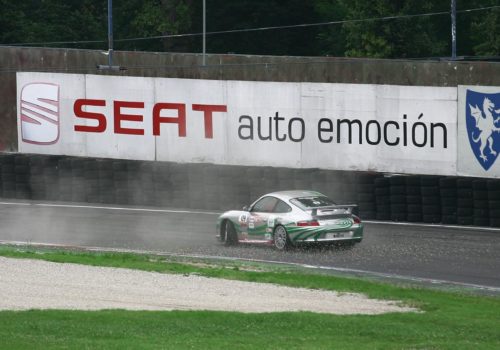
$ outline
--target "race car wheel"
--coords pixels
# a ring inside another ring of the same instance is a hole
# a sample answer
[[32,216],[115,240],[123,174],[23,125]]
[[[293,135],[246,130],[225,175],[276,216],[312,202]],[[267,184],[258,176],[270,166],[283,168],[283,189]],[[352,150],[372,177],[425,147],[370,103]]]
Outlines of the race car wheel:
[[237,242],[237,238],[236,231],[233,224],[229,221],[225,221],[223,230],[222,234],[222,239],[223,241],[226,246],[235,245]]
[[274,243],[274,247],[278,250],[283,251],[289,248],[290,244],[289,238],[286,229],[282,226],[277,226],[274,231],[274,239],[273,237]]

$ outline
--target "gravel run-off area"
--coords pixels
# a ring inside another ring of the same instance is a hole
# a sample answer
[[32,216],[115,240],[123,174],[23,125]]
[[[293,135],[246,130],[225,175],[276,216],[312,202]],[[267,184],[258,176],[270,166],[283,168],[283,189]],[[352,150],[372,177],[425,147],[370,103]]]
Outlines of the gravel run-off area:
[[259,313],[269,312],[304,311],[337,314],[379,314],[391,312],[416,312],[413,308],[401,306],[398,302],[382,300],[370,299],[360,294],[346,293],[279,286],[274,284],[247,282],[203,277],[195,275],[176,275],[119,268],[97,267],[66,263],[55,263],[38,260],[5,258],[0,256],[0,310],[59,309],[93,310],[112,309],[141,310],[209,310]]

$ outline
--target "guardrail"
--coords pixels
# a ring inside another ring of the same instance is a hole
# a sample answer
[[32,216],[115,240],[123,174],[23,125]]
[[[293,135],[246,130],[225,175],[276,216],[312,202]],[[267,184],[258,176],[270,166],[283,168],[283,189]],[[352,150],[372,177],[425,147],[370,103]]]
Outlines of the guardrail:
[[279,190],[300,189],[312,189],[322,192],[338,202],[353,202],[358,204],[358,213],[362,219],[370,219],[500,227],[500,180],[494,179],[408,175],[391,175],[375,173],[336,171],[331,170],[233,166],[208,164],[177,163],[35,155],[9,153],[0,155],[0,197],[4,198],[154,206],[217,210],[238,209],[248,204],[262,194]]

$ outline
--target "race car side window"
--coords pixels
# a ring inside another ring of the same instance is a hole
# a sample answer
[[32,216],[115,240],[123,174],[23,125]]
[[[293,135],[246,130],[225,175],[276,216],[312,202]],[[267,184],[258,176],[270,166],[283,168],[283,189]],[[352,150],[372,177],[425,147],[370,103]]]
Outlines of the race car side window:
[[275,213],[286,213],[292,211],[292,209],[289,205],[284,202],[280,200],[278,200],[278,202],[275,207],[274,210]]
[[264,197],[254,204],[251,210],[253,212],[273,212],[274,209],[278,200],[277,198],[273,197]]

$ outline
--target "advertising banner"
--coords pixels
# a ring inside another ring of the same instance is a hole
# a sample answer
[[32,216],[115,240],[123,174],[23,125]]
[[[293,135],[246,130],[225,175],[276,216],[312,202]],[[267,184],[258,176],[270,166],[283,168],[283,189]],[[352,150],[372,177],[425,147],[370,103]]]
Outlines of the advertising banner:
[[496,162],[500,151],[500,87],[470,86],[459,86],[458,91],[459,96],[458,103],[458,148],[457,169],[458,175],[498,178],[500,177],[500,162]]
[[353,84],[263,82],[130,77],[45,73],[17,73],[18,132],[20,152],[129,159],[303,168],[315,168],[421,174],[455,175],[457,171],[457,88],[435,87]]

